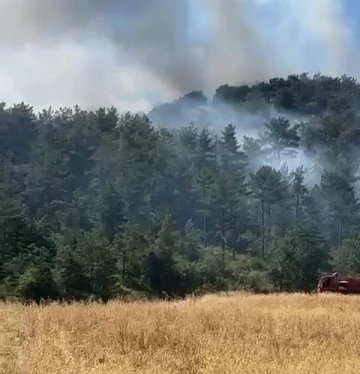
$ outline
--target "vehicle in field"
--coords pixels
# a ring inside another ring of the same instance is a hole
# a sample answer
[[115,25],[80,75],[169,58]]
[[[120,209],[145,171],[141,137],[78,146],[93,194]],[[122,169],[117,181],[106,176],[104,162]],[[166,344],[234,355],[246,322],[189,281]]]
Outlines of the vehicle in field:
[[336,273],[329,275],[325,275],[321,277],[318,282],[316,292],[318,293],[329,292],[347,294],[360,294],[360,277],[348,276],[340,276],[340,274],[336,272]]

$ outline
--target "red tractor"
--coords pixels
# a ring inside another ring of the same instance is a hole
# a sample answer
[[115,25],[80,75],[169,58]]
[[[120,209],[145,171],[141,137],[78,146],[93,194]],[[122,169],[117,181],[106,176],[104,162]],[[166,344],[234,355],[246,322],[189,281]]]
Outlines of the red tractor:
[[318,293],[329,292],[339,293],[346,294],[360,294],[360,277],[346,276],[342,277],[337,273],[333,273],[335,274],[323,276],[319,279],[316,292]]

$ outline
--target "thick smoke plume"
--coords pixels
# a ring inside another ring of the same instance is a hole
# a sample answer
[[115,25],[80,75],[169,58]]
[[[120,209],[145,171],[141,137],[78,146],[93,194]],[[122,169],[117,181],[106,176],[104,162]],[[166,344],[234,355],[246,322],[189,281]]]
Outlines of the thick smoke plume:
[[[234,83],[239,80],[263,78],[265,72],[270,71],[266,66],[264,57],[259,59],[251,50],[261,52],[262,48],[252,28],[247,23],[248,16],[247,3],[243,1],[229,0],[224,7],[224,1],[215,0],[203,1],[204,11],[207,11],[210,22],[210,42],[205,45],[200,45],[187,39],[186,35],[189,25],[187,21],[189,16],[186,1],[170,0],[122,0],[116,1],[104,0],[100,2],[96,0],[15,0],[2,3],[2,14],[9,14],[1,30],[1,44],[12,48],[26,44],[38,49],[60,47],[66,44],[74,43],[80,46],[95,44],[100,49],[111,46],[113,53],[114,64],[131,66],[150,75],[172,93],[179,94],[195,89],[200,90],[212,89],[225,81]],[[53,70],[61,61],[54,61]],[[239,58],[241,50],[248,52]]]
[[[233,84],[263,79],[294,72],[295,63],[280,64],[285,55],[290,55],[285,50],[292,42],[286,39],[287,29],[263,25],[257,14],[265,5],[283,14],[285,19],[291,8],[294,14],[299,14],[297,1],[285,0],[280,3],[276,0],[109,0],[0,0],[2,19],[0,26],[0,49],[2,56],[0,64],[0,86],[4,101],[26,100],[37,107],[80,104],[87,107],[115,105],[124,109],[148,109],[150,103],[164,99],[171,99],[188,91],[195,90],[213,91],[219,84]],[[307,12],[306,19],[302,16],[294,21],[304,31],[303,38],[311,37],[321,42],[332,54],[339,70],[349,50],[349,36],[341,22],[340,2],[336,0],[322,1],[325,11],[321,13],[319,6],[312,6],[308,0],[304,0]],[[190,1],[200,8],[194,17],[206,18],[206,36],[190,35]]]

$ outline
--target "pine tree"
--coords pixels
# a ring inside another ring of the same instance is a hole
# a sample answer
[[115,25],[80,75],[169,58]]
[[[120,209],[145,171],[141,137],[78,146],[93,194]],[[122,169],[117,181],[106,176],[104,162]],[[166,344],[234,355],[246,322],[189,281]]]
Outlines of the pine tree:
[[355,227],[351,232],[350,237],[344,240],[338,250],[333,254],[334,260],[334,265],[337,271],[344,274],[352,275],[356,275],[360,274],[360,232],[359,227]]
[[193,223],[191,219],[186,223],[184,230],[180,246],[181,246],[181,251],[184,255],[190,262],[197,261],[200,259],[201,253],[200,248],[201,250],[201,237],[202,239],[201,231],[195,228]]
[[234,125],[228,124],[222,132],[222,137],[220,143],[220,154],[221,164],[223,168],[233,170],[244,170],[247,163],[247,159],[245,153],[239,150],[240,147],[236,135],[236,129]]
[[321,178],[321,188],[327,208],[327,212],[332,220],[332,223],[336,225],[337,238],[336,239],[338,249],[341,244],[344,230],[346,230],[348,225],[358,216],[359,210],[359,206],[358,199],[356,198],[354,189],[349,182],[342,177],[335,173],[325,171]]
[[122,285],[128,286],[132,286],[136,285],[136,279],[138,287],[139,285],[142,273],[141,262],[147,251],[149,243],[148,239],[141,229],[141,226],[137,224],[131,224],[129,222],[122,226],[120,231],[115,238],[112,244],[117,261],[117,267],[120,275],[119,279]]
[[262,135],[262,139],[264,143],[270,146],[271,153],[275,154],[278,162],[280,161],[282,152],[287,151],[287,153],[292,154],[289,151],[293,150],[294,148],[298,148],[299,144],[300,138],[297,134],[297,127],[291,127],[290,121],[281,116],[277,118],[271,118],[269,122],[265,124],[267,131]]
[[270,275],[274,283],[282,290],[311,290],[315,286],[319,273],[328,267],[328,252],[326,247],[324,238],[314,229],[310,229],[306,227],[298,225],[289,231],[285,237],[284,242],[272,252]]
[[198,130],[195,124],[193,123],[188,124],[190,125],[181,128],[179,132],[179,136],[181,143],[185,149],[192,153],[193,152],[195,151],[198,141]]
[[272,227],[272,210],[274,206],[282,200],[286,198],[287,188],[280,172],[268,166],[262,166],[257,172],[256,174],[250,174],[251,179],[250,183],[252,195],[260,204],[260,221],[262,246],[261,253],[262,257],[265,258],[266,252],[266,241],[269,241]]
[[247,136],[243,136],[243,142],[242,147],[246,156],[248,163],[248,167],[251,173],[257,170],[258,170],[262,163],[264,159],[264,152],[262,147],[261,140],[259,139]]
[[299,167],[293,172],[291,174],[292,181],[291,181],[293,193],[295,198],[295,221],[298,223],[300,219],[301,211],[303,204],[304,197],[305,197],[308,191],[304,183],[305,177],[305,172],[303,166]]
[[215,139],[211,135],[208,129],[204,128],[200,133],[198,137],[196,164],[201,168],[206,167],[215,167],[216,163],[216,152]]
[[164,218],[160,229],[156,239],[151,247],[151,250],[145,259],[145,279],[151,290],[161,295],[164,293],[170,296],[176,294],[180,287],[180,276],[176,268],[176,263],[174,255],[175,253],[175,245],[173,224],[169,213],[167,212]]

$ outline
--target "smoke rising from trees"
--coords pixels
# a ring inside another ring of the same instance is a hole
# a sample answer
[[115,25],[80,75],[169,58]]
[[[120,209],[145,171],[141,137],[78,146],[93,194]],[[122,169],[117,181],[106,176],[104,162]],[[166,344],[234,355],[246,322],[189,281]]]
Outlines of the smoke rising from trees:
[[[0,88],[6,92],[5,101],[31,101],[36,107],[80,104],[90,108],[100,105],[113,105],[130,109],[148,109],[151,102],[178,96],[192,90],[203,90],[209,93],[222,83],[235,84],[269,78],[297,71],[300,67],[295,59],[286,63],[287,49],[292,46],[286,36],[294,23],[301,29],[299,46],[310,38],[317,43],[316,48],[330,53],[328,60],[332,63],[324,67],[323,73],[328,69],[338,74],[349,70],[348,58],[351,51],[351,33],[342,20],[342,1],[304,1],[302,7],[295,1],[279,1],[222,0],[196,1],[196,5],[201,7],[198,16],[206,18],[207,28],[205,37],[199,39],[189,35],[189,2],[174,0],[118,0],[51,0],[0,0],[0,9],[3,16],[0,28],[0,47],[4,56],[0,65]],[[279,26],[269,28],[267,24],[262,22],[258,15],[263,8],[267,11],[271,7],[272,11],[284,16]]]
[[[36,116],[28,105],[0,106],[0,243],[1,249],[0,298],[11,296],[38,301],[42,298],[83,299],[92,294],[106,300],[133,289],[156,295],[184,296],[190,293],[238,288],[256,290],[310,290],[315,287],[317,276],[324,271],[358,272],[360,207],[357,190],[358,171],[360,84],[350,77],[310,76],[303,74],[273,79],[253,85],[219,87],[211,105],[201,93],[193,92],[172,103],[155,108],[150,114],[162,128],[154,126],[147,115],[130,113],[122,115],[114,108],[99,108],[95,111],[84,110],[77,106],[56,111],[44,110]],[[318,166],[317,181],[309,182],[309,157]],[[186,115],[196,118],[197,113],[200,119],[195,125],[187,122]],[[226,123],[223,116],[233,116],[234,124]],[[178,119],[180,126],[174,126],[173,119]],[[209,132],[207,120],[213,127]]]

